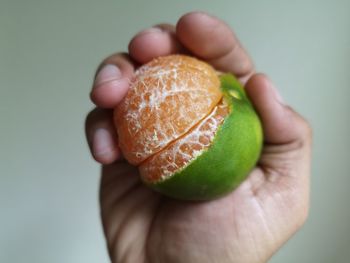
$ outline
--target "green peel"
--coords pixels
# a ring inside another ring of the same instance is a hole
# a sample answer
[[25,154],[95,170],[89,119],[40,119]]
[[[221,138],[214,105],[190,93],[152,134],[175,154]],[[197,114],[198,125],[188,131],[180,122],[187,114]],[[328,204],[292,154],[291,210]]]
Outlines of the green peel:
[[226,194],[232,191],[247,177],[249,173],[254,167],[260,155],[262,144],[262,130],[261,123],[254,109],[237,79],[232,74],[225,74],[220,76],[222,92],[231,109],[230,113],[219,128],[210,147],[188,165],[164,181],[153,183],[146,183],[153,189],[166,195],[177,199],[190,200],[207,200],[217,198]]

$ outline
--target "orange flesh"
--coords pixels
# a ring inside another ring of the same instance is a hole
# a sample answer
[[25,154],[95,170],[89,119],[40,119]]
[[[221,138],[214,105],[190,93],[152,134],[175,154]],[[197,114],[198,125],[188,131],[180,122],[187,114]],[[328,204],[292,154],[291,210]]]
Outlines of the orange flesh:
[[[159,165],[159,160],[155,163],[150,160],[156,159],[157,154],[174,142],[186,134],[210,114],[223,97],[220,88],[220,81],[214,69],[209,65],[194,58],[178,55],[172,55],[154,60],[143,66],[136,72],[129,91],[122,103],[116,108],[114,118],[118,133],[119,145],[125,157],[131,164],[138,165],[144,162],[141,166],[151,170],[152,163]],[[192,152],[191,147],[197,147],[193,144],[188,150]],[[178,165],[186,161],[177,161]],[[205,136],[200,140],[207,140]]]
[[163,150],[152,156],[139,166],[140,173],[143,180],[150,182],[155,182],[160,181],[172,175],[176,172],[187,166],[188,164],[210,146],[213,139],[218,128],[223,122],[229,111],[228,105],[222,100],[214,109],[210,114],[186,134],[177,140],[173,142]]

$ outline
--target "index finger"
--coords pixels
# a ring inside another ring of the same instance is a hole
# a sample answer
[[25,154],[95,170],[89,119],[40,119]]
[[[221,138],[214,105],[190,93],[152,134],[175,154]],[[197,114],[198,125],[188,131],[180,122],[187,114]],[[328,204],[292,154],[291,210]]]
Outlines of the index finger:
[[181,43],[196,56],[212,64],[215,68],[224,72],[230,72],[240,78],[246,78],[254,72],[254,67],[252,61],[229,26],[224,22],[210,15],[200,12],[192,12],[181,17],[178,22],[176,28],[176,34]]

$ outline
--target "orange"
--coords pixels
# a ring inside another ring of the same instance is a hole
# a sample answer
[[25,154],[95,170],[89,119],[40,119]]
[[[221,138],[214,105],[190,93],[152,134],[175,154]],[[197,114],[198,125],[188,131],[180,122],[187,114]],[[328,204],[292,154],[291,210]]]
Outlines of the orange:
[[[238,81],[231,75],[225,75],[219,76],[215,69],[206,63],[192,57],[181,55],[173,55],[164,57],[160,57],[139,68],[131,82],[131,86],[126,96],[114,111],[114,121],[117,129],[119,145],[126,159],[132,164],[138,166],[142,180],[153,189],[175,198],[196,200],[211,199],[222,195],[232,190],[243,180],[255,163],[260,153],[262,136],[260,122],[255,112]],[[249,150],[241,149],[244,143]]]

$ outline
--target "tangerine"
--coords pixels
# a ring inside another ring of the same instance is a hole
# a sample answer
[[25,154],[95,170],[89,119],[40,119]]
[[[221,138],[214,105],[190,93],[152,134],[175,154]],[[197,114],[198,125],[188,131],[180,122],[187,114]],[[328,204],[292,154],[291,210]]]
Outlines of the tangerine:
[[120,148],[128,161],[132,164],[138,166],[142,180],[150,187],[166,195],[180,199],[193,200],[205,200],[215,198],[231,191],[241,183],[254,166],[259,156],[262,143],[262,131],[259,119],[239,82],[230,74],[219,74],[208,64],[195,58],[183,55],[171,55],[157,58],[139,68],[131,82],[130,88],[126,96],[114,111],[114,120],[118,135]]

